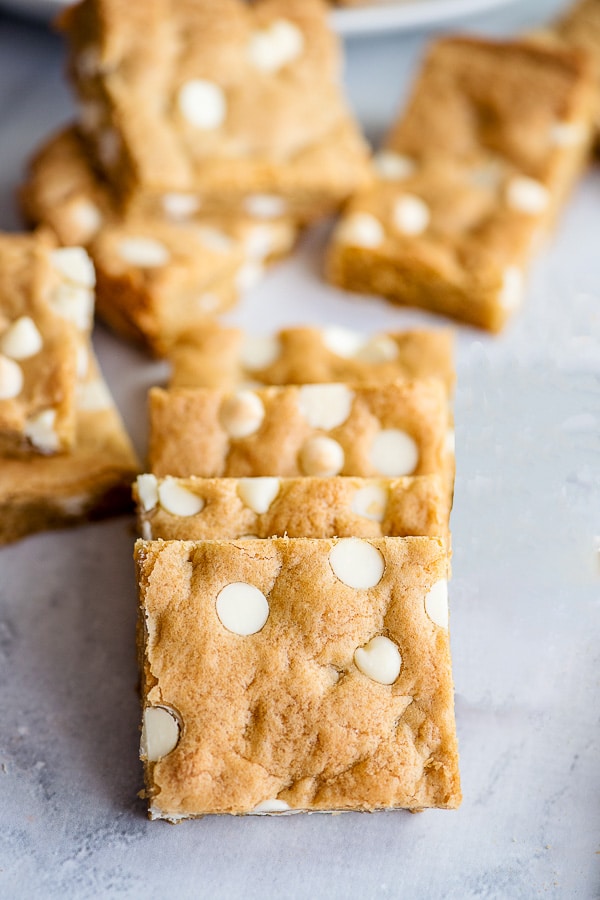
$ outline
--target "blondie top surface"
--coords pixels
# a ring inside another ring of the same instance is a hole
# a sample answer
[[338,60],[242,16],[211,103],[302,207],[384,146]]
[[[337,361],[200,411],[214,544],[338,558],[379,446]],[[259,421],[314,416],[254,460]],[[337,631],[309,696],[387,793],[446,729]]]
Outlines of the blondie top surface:
[[414,382],[399,382],[379,386],[315,385],[275,387],[229,392],[207,389],[150,390],[149,395],[151,424],[149,458],[151,473],[160,476],[246,477],[270,475],[282,477],[348,475],[363,477],[439,474],[452,481],[454,461],[446,393],[442,383],[433,379]]
[[352,290],[377,292],[396,300],[436,310],[497,331],[520,304],[524,285],[523,270],[540,238],[553,221],[565,197],[585,163],[590,142],[594,92],[589,70],[580,54],[515,42],[503,43],[451,37],[435,43],[429,51],[404,114],[392,128],[382,151],[374,158],[379,177],[371,187],[355,196],[336,231],[328,259],[329,279]]
[[443,540],[426,538],[387,538],[369,541],[351,538],[338,540],[279,539],[236,542],[138,542],[135,551],[140,590],[140,650],[144,726],[141,745],[151,817],[175,820],[210,813],[357,810],[459,806],[460,794],[448,633],[447,553]]
[[267,385],[302,384],[339,382],[356,383],[383,383],[399,379],[440,378],[451,392],[455,381],[453,335],[449,330],[416,330],[374,335],[370,337],[336,326],[326,328],[306,327],[287,328],[275,334],[249,335],[237,328],[223,328],[213,324],[188,336],[171,349],[170,358],[173,367],[169,387],[205,387],[232,389],[250,382]]
[[71,449],[75,439],[75,397],[78,375],[78,358],[80,347],[91,326],[93,312],[95,275],[92,263],[82,248],[59,249],[49,233],[39,232],[32,235],[0,234],[0,452],[10,455],[50,454]]
[[238,198],[250,193],[247,204],[268,217],[284,213],[264,191],[269,189],[276,195],[292,191],[308,194],[317,207],[329,193],[341,200],[367,175],[367,149],[349,113],[339,85],[340,54],[337,40],[328,27],[325,5],[317,0],[262,0],[249,4],[236,0],[177,2],[173,0],[150,0],[141,6],[120,0],[87,0],[63,14],[62,21],[71,43],[71,70],[80,98],[87,134],[105,171],[111,174],[121,194],[145,192],[150,196],[180,190],[218,195],[229,191]]
[[238,479],[174,478],[170,477],[158,479],[152,474],[140,475],[134,488],[140,533],[144,539],[185,540],[232,540],[246,537],[265,538],[276,536],[320,538],[334,537],[429,536],[448,536],[449,518],[449,501],[447,487],[439,476],[368,479],[349,477],[314,478],[310,477],[284,479],[273,477]]
[[22,459],[3,459],[0,466],[0,545],[39,531],[62,527],[129,511],[131,507],[130,488],[140,466],[123,424],[98,367],[90,346],[82,363],[82,375],[76,391],[76,438],[74,448],[68,453]]

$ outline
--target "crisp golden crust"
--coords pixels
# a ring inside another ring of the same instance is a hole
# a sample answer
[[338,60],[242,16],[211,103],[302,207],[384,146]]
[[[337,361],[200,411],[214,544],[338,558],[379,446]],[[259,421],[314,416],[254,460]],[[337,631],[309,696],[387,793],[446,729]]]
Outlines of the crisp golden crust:
[[[140,649],[143,708],[159,706],[174,713],[179,723],[179,741],[157,761],[144,760],[151,817],[177,819],[209,813],[250,813],[260,804],[278,802],[274,809],[320,811],[434,807],[455,808],[461,801],[448,632],[428,616],[427,593],[446,578],[447,556],[443,541],[425,538],[387,538],[368,542],[367,552],[381,560],[383,573],[375,585],[364,589],[351,588],[334,573],[331,553],[339,543],[334,540],[279,539],[241,542],[137,542],[136,556],[140,593]],[[242,637],[223,626],[217,600],[225,586],[240,582],[255,586],[266,598],[268,614],[262,629]],[[357,667],[355,652],[379,635],[400,653],[401,666],[392,683],[381,683]]]
[[550,227],[586,159],[589,148],[594,101],[593,80],[580,54],[522,43],[501,43],[463,38],[439,40],[429,51],[404,115],[391,130],[381,155],[376,158],[382,176],[373,186],[353,198],[330,246],[327,268],[329,280],[351,290],[381,294],[397,302],[421,306],[497,332],[520,304],[524,269],[540,236]]
[[[56,245],[49,233],[39,232],[33,235],[2,234],[0,241],[0,453],[15,456],[65,451],[73,446],[75,438],[75,403],[77,352],[80,337],[74,324],[56,311],[53,299],[56,291],[71,291],[71,286],[54,264],[52,255]],[[30,439],[32,420],[46,412],[53,416],[52,439],[40,447]],[[94,299],[90,294],[90,308]]]
[[268,339],[267,360],[255,356],[264,346],[264,339],[245,336],[241,329],[223,328],[213,325],[191,334],[172,348],[169,356],[173,366],[169,387],[205,387],[232,389],[248,381],[269,385],[345,382],[350,383],[383,383],[399,379],[440,378],[451,394],[455,379],[453,356],[453,337],[450,331],[418,330],[391,333],[367,338],[335,328],[298,327],[285,329]]
[[0,468],[0,545],[43,530],[59,528],[126,512],[131,509],[130,486],[139,470],[139,464],[118,412],[110,397],[90,348],[86,374],[78,389],[76,443],[71,453],[26,459],[3,459]]
[[[341,386],[340,396],[323,396],[329,411],[341,399],[341,412],[336,424],[318,423],[310,414],[307,386],[270,387],[233,393],[207,389],[151,390],[149,395],[151,428],[149,456],[150,470],[157,475],[220,477],[353,475],[362,477],[440,474],[452,481],[455,456],[448,446],[449,414],[445,390],[441,382],[433,380],[391,383],[383,386]],[[407,442],[397,432],[407,436],[410,449],[407,453],[396,445]],[[390,431],[392,445],[389,457],[385,445]],[[383,435],[383,461],[379,451]]]
[[81,101],[90,147],[127,202],[147,213],[166,191],[185,191],[201,197],[205,210],[240,210],[247,195],[277,194],[289,214],[309,219],[335,207],[367,178],[367,150],[342,98],[338,82],[339,54],[337,43],[327,26],[325,6],[317,0],[259,0],[251,5],[234,0],[176,3],[171,0],[151,0],[141,9],[122,0],[86,0],[62,17],[71,45],[71,74]]
[[30,163],[28,178],[20,193],[21,204],[28,222],[50,226],[63,244],[84,243],[88,248],[97,270],[97,312],[117,333],[140,344],[156,355],[165,355],[173,343],[192,330],[208,327],[215,315],[233,307],[240,293],[261,274],[263,263],[281,258],[294,246],[297,228],[290,218],[261,223],[244,214],[230,217],[207,217],[203,210],[190,206],[178,195],[168,195],[164,205],[150,217],[120,212],[107,185],[92,169],[83,141],[73,127],[53,136]]
[[[275,536],[297,538],[412,536],[448,536],[449,518],[449,500],[446,485],[438,476],[368,479],[349,477],[277,479],[211,479],[207,478],[159,479],[146,475],[134,487],[134,497],[137,503],[139,533],[147,540],[233,540],[246,537],[267,538]],[[171,494],[173,484],[185,491],[183,497]],[[187,493],[199,500],[196,505],[187,497]]]

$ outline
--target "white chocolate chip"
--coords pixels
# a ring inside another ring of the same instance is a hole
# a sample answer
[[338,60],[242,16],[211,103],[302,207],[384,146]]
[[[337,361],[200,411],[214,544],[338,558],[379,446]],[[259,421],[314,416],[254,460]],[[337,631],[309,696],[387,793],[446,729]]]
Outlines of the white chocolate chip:
[[260,219],[270,219],[277,218],[284,215],[287,209],[287,205],[284,199],[278,195],[264,194],[254,194],[245,198],[243,205],[246,212],[251,216]]
[[333,326],[322,330],[321,335],[323,343],[330,351],[343,358],[353,358],[359,353],[365,342],[364,337],[360,334],[351,330],[336,326]]
[[275,477],[256,477],[252,478],[244,478],[239,481],[237,489],[240,497],[246,506],[258,514],[263,514],[267,512],[280,490],[280,480]]
[[234,245],[232,238],[218,229],[211,226],[198,226],[195,232],[198,236],[202,244],[208,249],[216,253],[227,253],[231,251]]
[[499,303],[507,310],[511,311],[518,307],[522,300],[524,284],[523,283],[523,274],[520,268],[516,266],[510,266],[504,271],[502,285],[498,297]]
[[382,224],[376,217],[369,213],[363,212],[354,212],[343,218],[335,231],[334,236],[337,241],[348,245],[369,248],[374,248],[379,246],[384,242],[385,232]]
[[85,242],[89,241],[98,231],[102,225],[103,219],[102,215],[99,209],[95,204],[88,200],[81,198],[71,205],[69,214],[73,225],[78,231],[78,240]]
[[304,35],[297,25],[285,19],[273,21],[267,28],[255,31],[251,38],[248,48],[248,57],[254,67],[264,72],[274,73],[301,55],[304,48]]
[[156,476],[149,474],[143,474],[138,476],[137,481],[137,489],[139,502],[143,510],[147,512],[155,508],[158,502],[158,482]]
[[225,120],[227,109],[227,102],[224,92],[220,86],[212,82],[201,79],[195,79],[187,82],[179,89],[178,102],[180,111],[184,118],[194,127],[204,130],[214,130],[219,128]]
[[381,684],[390,685],[396,681],[401,670],[402,660],[401,655],[396,644],[388,638],[382,635],[378,635],[370,640],[364,647],[357,648],[354,654],[354,660],[357,667],[364,675]]
[[298,393],[298,406],[301,414],[312,428],[330,430],[344,423],[350,414],[355,394],[345,384],[335,384],[318,384],[301,386]]
[[336,475],[343,469],[345,458],[343,449],[337,441],[322,435],[317,435],[308,439],[301,448],[299,456],[300,466],[305,475],[320,477],[328,477]]
[[389,335],[376,335],[371,338],[361,347],[355,357],[362,362],[370,364],[379,364],[393,361],[398,357],[399,353],[398,347],[395,341]]
[[329,555],[329,561],[332,569],[337,578],[345,584],[354,589],[366,589],[374,587],[381,581],[385,568],[385,563],[381,552],[367,541],[357,538],[344,538],[336,542]]
[[185,488],[178,483],[177,479],[168,476],[158,485],[158,496],[161,507],[167,512],[173,515],[183,517],[194,516],[203,510],[205,503],[203,498]]
[[238,290],[243,293],[252,289],[261,281],[264,275],[264,268],[258,261],[249,261],[240,267],[235,279],[236,285]]
[[587,125],[582,122],[557,122],[552,127],[550,133],[550,141],[553,146],[560,147],[570,147],[578,145],[586,141],[589,133]]
[[224,399],[219,416],[221,424],[231,438],[243,438],[255,433],[260,427],[264,418],[265,412],[263,404],[259,396],[250,390],[241,390]]
[[221,307],[222,303],[221,299],[218,295],[210,293],[205,293],[196,298],[195,303],[198,309],[207,314],[212,314],[218,311]]
[[446,454],[454,456],[455,454],[455,449],[456,443],[455,436],[455,432],[454,428],[449,428],[446,435],[445,446]]
[[119,135],[113,128],[106,128],[97,135],[97,154],[103,166],[110,169],[118,163],[120,155],[121,145],[121,140]]
[[118,252],[122,260],[129,264],[143,268],[152,268],[164,266],[169,262],[171,255],[167,247],[159,241],[152,238],[144,237],[132,237],[121,240],[118,245]]
[[266,335],[264,336],[246,336],[240,352],[242,366],[249,371],[256,371],[267,368],[277,360],[281,352],[281,345],[279,339],[275,336]]
[[541,182],[526,176],[513,176],[507,186],[506,198],[509,207],[514,210],[529,215],[540,215],[547,209],[550,199],[549,191]]
[[5,356],[0,355],[0,400],[4,400],[11,399],[19,395],[23,387],[24,380],[22,371],[20,367],[17,363]]
[[76,374],[78,379],[83,379],[87,374],[89,367],[89,354],[87,348],[81,344],[76,348]]
[[186,220],[195,214],[200,209],[200,200],[196,196],[188,194],[176,193],[172,192],[162,196],[162,206],[165,214],[171,219],[178,221]]
[[283,252],[289,249],[293,244],[295,236],[295,228],[289,223],[283,222],[268,224],[257,224],[251,227],[244,240],[244,244],[247,256],[254,260],[265,260],[274,254]]
[[263,815],[284,812],[290,810],[290,806],[284,801],[276,799],[269,799],[260,803],[252,810],[250,814],[255,815]]
[[386,180],[397,181],[407,179],[413,175],[416,169],[416,164],[414,160],[407,156],[396,153],[392,151],[382,151],[374,156],[373,162],[380,177]]
[[82,411],[95,412],[113,407],[112,406],[112,398],[106,385],[100,377],[77,385],[77,408]]
[[0,338],[0,349],[5,356],[17,360],[30,358],[38,353],[43,345],[43,339],[33,320],[27,316],[23,316],[13,322]]
[[50,453],[57,451],[59,447],[59,440],[55,430],[56,412],[54,409],[47,409],[31,417],[26,424],[24,431],[25,437],[39,450],[43,452]]
[[426,230],[430,222],[431,217],[429,208],[425,202],[418,196],[411,194],[404,194],[395,201],[392,215],[395,228],[401,233],[405,235],[414,236],[421,234]]
[[370,461],[377,472],[383,475],[391,477],[398,477],[412,474],[418,465],[419,457],[419,449],[413,438],[403,430],[397,429],[383,429],[375,437],[372,444],[370,454]]
[[68,247],[50,251],[50,260],[53,267],[62,277],[78,286],[89,288],[93,288],[96,282],[94,265],[86,251],[80,247]]
[[242,636],[246,636],[257,633],[265,626],[269,613],[269,606],[266,598],[262,592],[254,586],[243,582],[235,582],[228,585],[221,590],[216,601],[216,609],[218,617],[224,627],[231,632]]
[[444,629],[448,629],[449,616],[448,605],[448,585],[447,580],[443,579],[435,583],[425,598],[425,610],[428,616],[434,624]]
[[379,485],[368,485],[357,490],[352,499],[351,508],[354,513],[358,515],[373,521],[382,522],[385,516],[388,500],[388,493],[386,489]]
[[140,756],[151,762],[157,762],[175,749],[179,740],[180,728],[178,720],[173,712],[163,707],[155,706],[144,709],[140,747]]
[[92,323],[94,307],[94,293],[90,289],[67,283],[63,283],[56,286],[48,299],[51,306],[56,313],[74,324],[81,331],[88,331]]

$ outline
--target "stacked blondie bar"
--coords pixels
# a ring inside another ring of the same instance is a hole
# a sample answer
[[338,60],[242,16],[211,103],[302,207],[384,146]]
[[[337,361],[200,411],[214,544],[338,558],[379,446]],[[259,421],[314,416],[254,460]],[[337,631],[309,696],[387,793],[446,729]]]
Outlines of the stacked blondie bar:
[[448,635],[449,519],[453,488],[454,448],[450,399],[454,380],[451,334],[443,332],[409,332],[365,338],[341,329],[298,328],[254,339],[235,329],[211,328],[175,348],[169,389],[150,392],[150,472],[139,477],[135,490],[142,538],[135,550],[140,588],[139,648],[143,710],[142,753],[151,817],[176,821],[209,813],[245,814],[458,806],[460,795]]
[[0,543],[5,543],[37,531],[79,522],[129,509],[129,489],[139,465],[94,357],[90,339],[94,302],[94,266],[83,248],[60,248],[49,234],[42,232],[31,235],[0,235]]
[[98,278],[98,311],[116,331],[162,356],[177,338],[229,308],[260,277],[265,264],[289,252],[301,227],[333,212],[370,177],[368,148],[343,98],[339,81],[340,53],[321,0],[261,0],[251,6],[239,0],[180,2],[176,0],[149,0],[143,4],[111,0],[86,0],[65,13],[61,24],[70,42],[70,73],[78,98],[78,122],[52,138],[33,159],[21,202],[29,222],[51,226],[64,244],[83,243],[95,261]]

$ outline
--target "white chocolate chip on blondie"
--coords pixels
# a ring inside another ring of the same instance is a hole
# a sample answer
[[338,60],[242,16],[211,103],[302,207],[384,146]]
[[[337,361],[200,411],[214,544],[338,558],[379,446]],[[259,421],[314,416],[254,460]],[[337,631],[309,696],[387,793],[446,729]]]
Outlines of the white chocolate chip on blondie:
[[132,265],[144,268],[156,268],[166,265],[171,257],[170,251],[163,243],[153,238],[140,236],[125,238],[119,242],[118,252],[122,260]]
[[175,714],[164,707],[155,706],[144,709],[140,750],[140,755],[150,762],[157,762],[175,749],[179,740],[180,727]]
[[448,585],[447,580],[443,579],[435,583],[428,593],[425,598],[425,610],[428,616],[434,624],[444,629],[448,629],[449,620],[448,603]]
[[264,418],[265,412],[262,401],[254,392],[247,390],[241,390],[225,399],[221,407],[219,418],[222,426],[231,438],[243,438],[256,432],[260,427]]
[[32,357],[40,351],[43,345],[42,337],[32,318],[28,316],[22,316],[13,322],[0,338],[0,351],[6,356],[16,360],[27,359]]
[[327,477],[339,474],[343,467],[345,459],[344,450],[338,442],[326,436],[316,435],[304,442],[299,454],[300,466],[304,474],[319,477]]
[[344,384],[316,384],[302,386],[299,391],[298,398],[298,405],[301,413],[311,427],[330,430],[344,423],[350,414],[355,394]]
[[219,128],[225,120],[227,111],[227,102],[223,89],[213,82],[202,79],[194,79],[187,82],[180,88],[178,96],[178,103],[180,111],[186,121],[196,128],[203,130],[214,130]]
[[280,488],[280,479],[275,477],[257,477],[240,479],[238,486],[238,493],[245,505],[257,514],[263,514],[268,511],[273,501],[278,495]]
[[263,593],[253,585],[242,582],[235,582],[229,584],[221,590],[217,597],[216,604],[217,615],[222,624],[228,631],[241,636],[247,636],[257,633],[264,627],[269,615],[269,604]]
[[334,573],[339,580],[350,587],[357,589],[367,589],[376,586],[384,575],[385,563],[381,552],[371,544],[363,539],[353,538],[345,538],[339,540],[332,549],[329,555],[329,562]]
[[176,479],[168,477],[161,482],[158,488],[158,497],[161,507],[167,512],[177,516],[186,517],[193,516],[201,512],[204,507],[205,502],[203,498],[185,488],[179,484]]
[[354,660],[357,667],[364,675],[381,684],[390,685],[394,683],[400,674],[402,662],[401,655],[396,644],[382,634],[374,637],[362,647],[355,649]]
[[351,509],[356,514],[365,518],[378,522],[382,522],[385,516],[388,499],[388,493],[386,489],[378,485],[369,485],[356,491],[352,499]]
[[410,236],[414,236],[422,234],[427,228],[429,224],[431,216],[429,208],[425,202],[418,196],[411,194],[404,194],[396,200],[393,210],[393,222],[396,229],[402,234]]
[[0,400],[4,400],[11,399],[19,395],[23,387],[24,380],[22,371],[19,365],[11,359],[5,356],[0,355]]
[[404,431],[397,429],[382,429],[375,437],[371,446],[370,459],[372,464],[379,474],[393,477],[413,474],[418,464],[419,453],[417,445],[413,438]]

